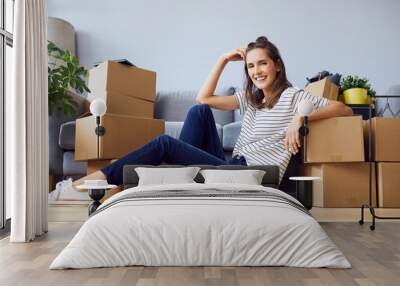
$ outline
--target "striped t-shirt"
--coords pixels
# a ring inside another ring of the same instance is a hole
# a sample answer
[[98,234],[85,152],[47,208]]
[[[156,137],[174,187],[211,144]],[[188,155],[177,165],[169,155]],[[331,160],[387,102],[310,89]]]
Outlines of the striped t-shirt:
[[280,168],[279,176],[281,181],[291,157],[291,153],[285,149],[284,140],[288,126],[292,121],[295,114],[297,113],[298,103],[305,99],[309,100],[314,104],[314,108],[317,109],[328,105],[329,101],[325,98],[317,96],[313,96],[307,92],[294,87],[290,87],[283,91],[277,103],[271,109],[265,108],[261,109],[257,109],[248,103],[242,91],[237,91],[234,95],[240,107],[240,112],[243,116],[243,120],[241,130],[233,151],[233,155],[244,156],[248,165],[276,165]]

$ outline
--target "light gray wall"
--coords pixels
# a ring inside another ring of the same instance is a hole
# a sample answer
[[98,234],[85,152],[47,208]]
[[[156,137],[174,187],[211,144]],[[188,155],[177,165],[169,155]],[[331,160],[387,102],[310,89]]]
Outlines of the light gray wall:
[[[57,17],[67,20],[75,27],[77,34],[77,51],[81,63],[90,66],[97,61],[113,58],[126,58],[141,67],[157,71],[157,89],[198,89],[206,77],[219,55],[238,46],[243,46],[260,35],[265,35],[279,47],[286,65],[289,78],[293,84],[302,87],[305,83],[305,77],[324,69],[345,74],[356,74],[370,78],[372,84],[379,93],[383,93],[392,85],[400,83],[400,0],[354,0],[322,1],[308,0],[297,1],[289,0],[249,0],[245,1],[211,0],[194,1],[184,0],[157,1],[153,0],[121,0],[117,1],[97,0],[47,0],[48,16]],[[221,86],[233,85],[241,87],[243,76],[242,64],[235,63],[227,66],[220,82]]]

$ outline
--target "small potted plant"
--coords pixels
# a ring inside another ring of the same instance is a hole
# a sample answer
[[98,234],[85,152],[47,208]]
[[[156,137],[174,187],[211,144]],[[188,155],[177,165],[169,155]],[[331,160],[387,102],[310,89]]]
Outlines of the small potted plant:
[[367,78],[361,78],[355,75],[349,75],[342,78],[340,82],[340,86],[343,93],[344,104],[369,104],[370,100],[369,96],[375,96],[376,92],[371,87]]

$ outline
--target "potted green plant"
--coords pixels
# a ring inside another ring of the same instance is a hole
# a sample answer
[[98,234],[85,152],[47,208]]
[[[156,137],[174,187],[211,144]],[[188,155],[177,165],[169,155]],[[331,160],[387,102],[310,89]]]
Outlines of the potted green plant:
[[81,94],[84,92],[90,92],[86,84],[86,79],[88,76],[88,70],[84,67],[79,65],[78,58],[68,51],[60,48],[52,42],[48,40],[48,54],[49,58],[48,69],[48,105],[49,115],[52,115],[55,111],[59,111],[67,115],[74,115],[77,104],[68,92],[71,88]]
[[48,107],[49,119],[48,123],[49,127],[49,174],[53,176],[55,182],[62,180],[62,170],[63,152],[59,145],[60,125],[66,122],[75,120],[78,115],[84,112],[85,104],[85,98],[82,94],[89,91],[85,81],[88,75],[87,69],[79,65],[77,58],[68,51],[60,48],[52,42],[48,40]]
[[356,75],[349,75],[342,78],[340,82],[340,86],[343,93],[344,103],[349,104],[369,104],[370,100],[369,96],[375,96],[376,92],[371,87],[367,78],[361,78]]

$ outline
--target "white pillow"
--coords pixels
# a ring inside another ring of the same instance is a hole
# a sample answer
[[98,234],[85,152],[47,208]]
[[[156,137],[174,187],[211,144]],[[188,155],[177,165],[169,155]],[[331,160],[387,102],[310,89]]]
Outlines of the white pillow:
[[138,186],[160,185],[173,184],[195,183],[194,179],[201,168],[197,167],[192,167],[170,168],[154,168],[138,167],[134,169],[138,175],[139,179]]
[[264,176],[266,172],[261,170],[215,170],[209,169],[211,170],[204,170],[200,171],[201,175],[205,178],[205,183],[233,183],[242,184],[257,185],[261,185]]

